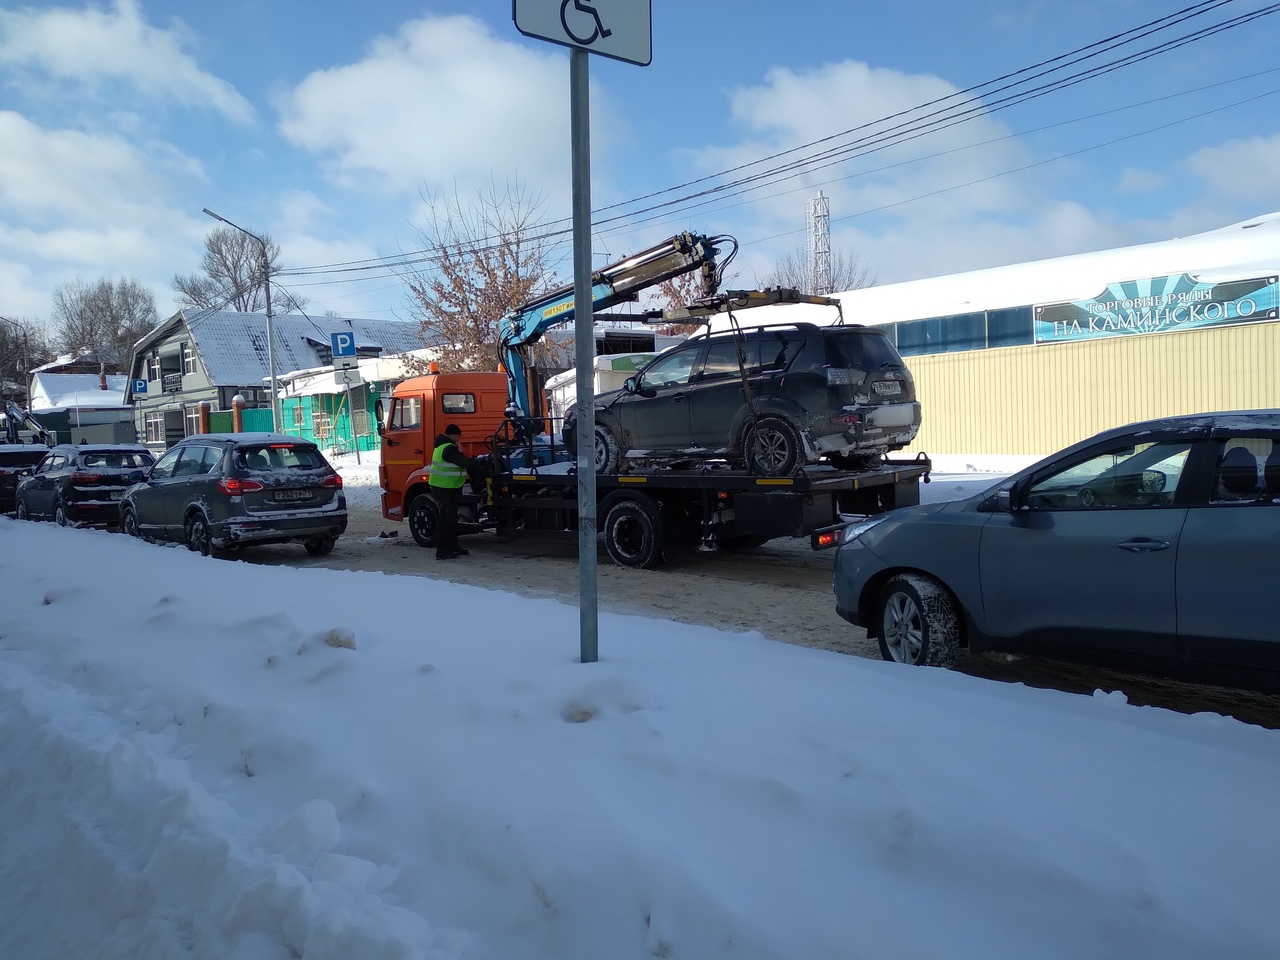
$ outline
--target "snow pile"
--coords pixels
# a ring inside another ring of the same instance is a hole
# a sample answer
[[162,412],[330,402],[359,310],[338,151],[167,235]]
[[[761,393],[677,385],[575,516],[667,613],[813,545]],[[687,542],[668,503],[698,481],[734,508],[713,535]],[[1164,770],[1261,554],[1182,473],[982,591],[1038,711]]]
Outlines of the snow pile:
[[0,521],[0,956],[391,960],[800,957],[1273,959],[1279,938],[1280,840],[1274,813],[1280,786],[1280,734],[1214,715],[1184,716],[1107,697],[1080,697],[831,654],[693,626],[603,614],[600,664],[577,664],[577,610],[566,605],[418,578],[217,561],[104,533]]

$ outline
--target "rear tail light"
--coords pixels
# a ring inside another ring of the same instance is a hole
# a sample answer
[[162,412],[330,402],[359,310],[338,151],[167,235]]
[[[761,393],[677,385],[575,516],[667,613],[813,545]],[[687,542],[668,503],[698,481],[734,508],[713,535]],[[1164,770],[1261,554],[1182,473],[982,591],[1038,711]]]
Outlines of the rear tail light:
[[218,489],[227,496],[238,496],[248,492],[254,492],[263,490],[264,486],[261,482],[253,480],[243,480],[239,478],[231,477],[220,479],[217,484]]
[[321,487],[332,489],[343,489],[343,478],[337,473],[324,477],[320,482]]
[[68,478],[69,482],[75,485],[96,484],[101,481],[101,476],[96,474],[82,473],[71,473]]
[[834,424],[855,424],[860,423],[860,414],[846,413],[830,417],[830,422]]

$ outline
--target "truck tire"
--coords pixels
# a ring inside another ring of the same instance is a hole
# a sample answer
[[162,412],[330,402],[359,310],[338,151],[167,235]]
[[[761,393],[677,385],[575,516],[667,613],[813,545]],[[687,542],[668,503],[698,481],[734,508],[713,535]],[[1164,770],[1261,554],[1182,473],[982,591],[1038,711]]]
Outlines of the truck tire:
[[804,452],[800,435],[794,426],[784,418],[773,416],[760,417],[746,433],[743,452],[748,468],[758,476],[771,477],[790,476],[803,461]]
[[880,649],[884,660],[913,664],[949,668],[954,665],[959,643],[960,625],[956,603],[948,591],[938,582],[930,577],[914,574],[904,574],[892,577],[882,590],[877,607],[877,622]]
[[433,547],[435,534],[439,517],[439,508],[434,499],[425,492],[415,497],[411,504],[406,518],[412,536],[420,547]]
[[624,499],[615,503],[607,512],[603,530],[607,552],[613,561],[622,566],[638,568],[654,568],[666,561],[663,549],[663,526],[656,504],[646,499]]
[[[594,428],[594,467],[597,475],[617,473],[621,465],[620,448],[618,440],[607,426],[597,423]],[[563,429],[562,436],[567,450],[575,459],[577,452],[576,430],[573,426]]]

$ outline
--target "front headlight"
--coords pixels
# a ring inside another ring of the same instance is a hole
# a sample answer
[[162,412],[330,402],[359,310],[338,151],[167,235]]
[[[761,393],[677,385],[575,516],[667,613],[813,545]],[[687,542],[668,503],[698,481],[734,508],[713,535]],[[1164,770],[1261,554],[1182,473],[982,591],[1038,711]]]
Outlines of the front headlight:
[[845,528],[840,539],[842,545],[852,541],[887,519],[887,515],[882,514],[852,524]]

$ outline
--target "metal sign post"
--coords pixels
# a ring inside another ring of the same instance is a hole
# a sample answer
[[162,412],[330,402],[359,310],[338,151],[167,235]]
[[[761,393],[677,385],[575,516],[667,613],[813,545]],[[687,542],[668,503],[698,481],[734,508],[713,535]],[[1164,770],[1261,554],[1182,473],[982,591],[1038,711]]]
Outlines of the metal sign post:
[[594,408],[594,342],[592,296],[589,98],[588,52],[647,66],[651,61],[651,0],[513,0],[513,22],[522,34],[570,47],[571,165],[572,188],[577,450],[579,556],[580,576],[580,662],[587,663],[598,661],[597,537]]

